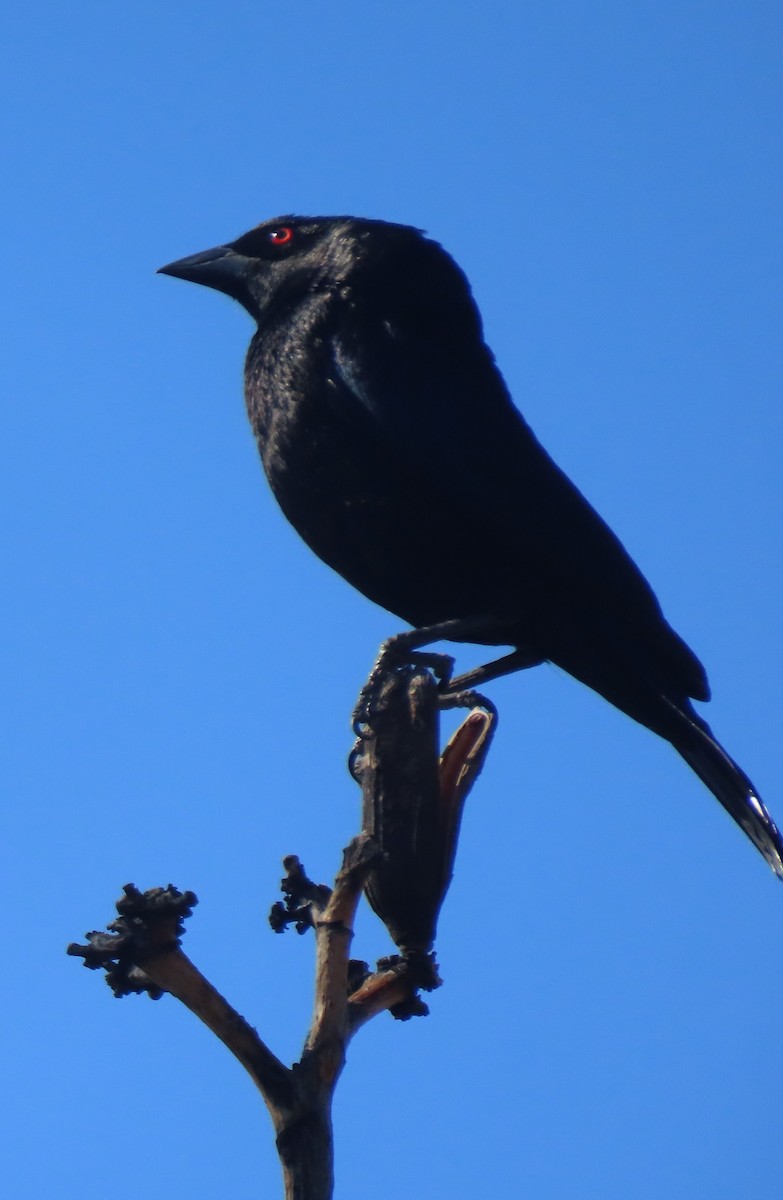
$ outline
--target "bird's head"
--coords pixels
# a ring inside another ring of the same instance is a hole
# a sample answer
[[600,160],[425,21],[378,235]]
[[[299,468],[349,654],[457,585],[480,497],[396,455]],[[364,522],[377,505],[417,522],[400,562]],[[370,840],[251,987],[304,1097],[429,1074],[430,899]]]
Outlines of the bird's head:
[[397,275],[403,262],[434,253],[447,257],[441,249],[412,227],[375,220],[350,217],[311,217],[285,216],[266,221],[233,241],[160,267],[160,272],[211,287],[239,301],[259,324],[280,306],[286,306],[316,292],[336,292],[359,285],[363,276],[375,273],[379,267]]

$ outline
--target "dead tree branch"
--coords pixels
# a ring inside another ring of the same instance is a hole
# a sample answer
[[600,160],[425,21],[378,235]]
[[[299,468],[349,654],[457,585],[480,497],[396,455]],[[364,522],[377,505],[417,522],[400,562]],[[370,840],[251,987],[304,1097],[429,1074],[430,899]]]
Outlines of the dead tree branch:
[[[315,938],[315,978],[313,1014],[300,1061],[287,1068],[181,950],[184,922],[198,902],[194,894],[170,886],[142,892],[128,884],[117,904],[118,917],[102,932],[89,933],[85,944],[67,948],[91,969],[103,969],[115,996],[144,992],[155,999],[169,992],[195,1014],[230,1050],[247,1071],[263,1097],[273,1123],[283,1172],[286,1200],[330,1200],[333,1194],[332,1100],[351,1037],[370,1019],[387,1010],[398,1020],[428,1014],[420,993],[440,986],[433,948],[438,916],[451,878],[463,805],[488,751],[495,723],[494,709],[479,697],[459,695],[456,704],[478,703],[439,756],[439,689],[429,665],[377,667],[362,694],[364,713],[360,738],[351,760],[351,771],[363,789],[363,831],[348,844],[332,888],[311,881],[296,855],[284,859],[283,901],[274,904],[269,921],[277,932],[292,924],[301,932],[311,928]],[[363,890],[401,952],[378,961],[375,971],[350,956],[355,914]]]

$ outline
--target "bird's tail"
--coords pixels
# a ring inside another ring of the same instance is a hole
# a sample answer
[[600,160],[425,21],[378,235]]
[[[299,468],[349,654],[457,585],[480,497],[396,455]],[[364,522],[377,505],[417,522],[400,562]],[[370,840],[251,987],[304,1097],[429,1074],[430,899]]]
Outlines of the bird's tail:
[[716,740],[709,726],[691,710],[685,712],[680,706],[668,701],[678,718],[676,734],[668,733],[668,737],[674,747],[715,796],[762,854],[777,876],[783,880],[783,838],[749,778]]
[[578,631],[582,637],[562,636],[552,659],[634,719],[669,741],[750,839],[779,878],[783,880],[783,838],[749,778],[716,739],[709,726],[693,708],[688,698],[689,694],[705,700],[710,694],[702,667],[685,645],[663,622],[651,632],[630,626],[592,613],[593,637],[584,637],[584,626]]

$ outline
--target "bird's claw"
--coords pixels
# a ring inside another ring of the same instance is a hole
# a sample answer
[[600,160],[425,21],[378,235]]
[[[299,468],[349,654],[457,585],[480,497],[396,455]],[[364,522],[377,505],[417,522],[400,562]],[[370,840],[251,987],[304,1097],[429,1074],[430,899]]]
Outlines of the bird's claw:
[[450,655],[413,649],[411,645],[417,632],[395,634],[382,643],[379,653],[366,682],[362,688],[352,715],[352,730],[359,741],[365,740],[372,725],[372,717],[374,706],[385,676],[392,670],[430,669],[437,680],[439,689],[447,688],[453,672],[454,658]]
[[448,710],[456,708],[480,708],[484,710],[496,719],[498,714],[495,704],[488,698],[482,694],[472,689],[459,689],[461,690],[440,692],[439,701],[439,707],[443,710]]

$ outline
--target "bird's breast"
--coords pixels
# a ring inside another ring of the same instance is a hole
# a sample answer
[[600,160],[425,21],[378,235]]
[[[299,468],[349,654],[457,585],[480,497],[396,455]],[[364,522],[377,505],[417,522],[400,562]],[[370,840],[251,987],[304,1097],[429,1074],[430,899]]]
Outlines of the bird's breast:
[[[380,432],[369,414],[359,405],[347,406],[325,356],[319,357],[317,340],[311,338],[306,351],[295,345],[258,340],[248,355],[245,380],[247,407],[268,481],[283,513],[314,552],[363,594],[414,626],[482,612],[497,597],[490,597],[486,573],[479,560],[487,539],[478,516],[463,514],[451,522],[438,499],[438,485],[423,463],[418,467]],[[460,611],[452,611],[454,595],[460,596]]]

